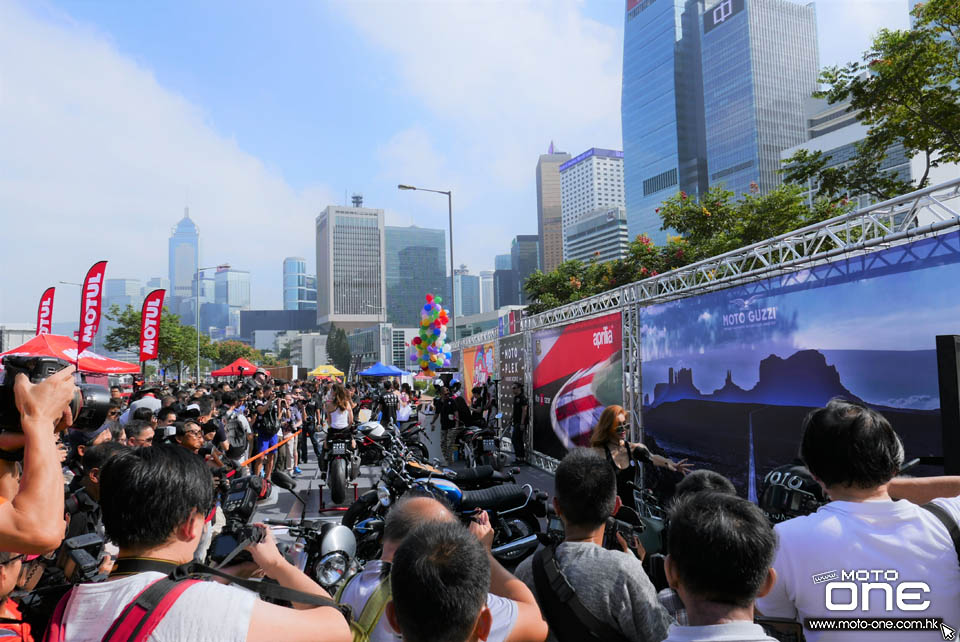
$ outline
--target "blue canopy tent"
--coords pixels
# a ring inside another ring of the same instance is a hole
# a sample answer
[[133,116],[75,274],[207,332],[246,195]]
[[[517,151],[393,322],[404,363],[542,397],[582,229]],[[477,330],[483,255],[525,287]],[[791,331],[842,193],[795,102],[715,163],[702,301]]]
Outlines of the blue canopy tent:
[[410,373],[393,366],[389,366],[385,365],[380,362],[376,362],[374,365],[365,370],[359,372],[358,375],[363,376],[375,377],[400,376],[405,375]]

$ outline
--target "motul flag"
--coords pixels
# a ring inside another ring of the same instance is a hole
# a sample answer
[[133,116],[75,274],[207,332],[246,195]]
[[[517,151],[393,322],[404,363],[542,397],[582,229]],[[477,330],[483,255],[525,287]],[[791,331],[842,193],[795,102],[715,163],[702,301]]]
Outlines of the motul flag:
[[88,347],[92,345],[99,326],[102,310],[102,298],[105,268],[107,261],[101,261],[94,264],[89,270],[83,283],[82,292],[80,323],[78,333],[78,357]]
[[49,287],[42,295],[38,307],[36,333],[38,335],[51,333],[52,319],[52,313],[54,301],[55,287]]
[[140,355],[139,360],[142,362],[158,358],[158,352],[160,321],[165,291],[164,289],[158,289],[149,293],[143,302],[140,341]]

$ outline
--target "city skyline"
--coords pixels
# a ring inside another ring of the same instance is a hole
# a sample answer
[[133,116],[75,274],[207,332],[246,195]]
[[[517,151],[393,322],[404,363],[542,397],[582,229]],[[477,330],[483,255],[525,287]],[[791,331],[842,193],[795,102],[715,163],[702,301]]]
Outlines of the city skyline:
[[[368,11],[353,3],[294,1],[277,10],[253,4],[172,2],[163,13],[143,6],[58,0],[39,4],[14,1],[0,5],[0,62],[9,73],[0,129],[9,151],[1,171],[14,178],[0,195],[10,237],[27,239],[38,225],[46,229],[43,270],[18,270],[23,275],[0,295],[0,321],[27,322],[43,289],[60,280],[77,281],[91,262],[108,260],[107,277],[153,277],[164,273],[167,235],[186,205],[203,236],[203,265],[231,263],[248,254],[254,308],[274,308],[280,296],[276,268],[286,256],[311,256],[312,235],[305,232],[319,211],[357,190],[386,210],[386,224],[446,228],[446,202],[431,195],[396,192],[397,182],[453,191],[455,262],[486,271],[512,237],[536,232],[536,196],[530,168],[552,139],[561,149],[621,148],[619,115],[624,4],[595,2],[517,3],[489,5],[414,3]],[[818,2],[823,65],[857,59],[878,26],[907,27],[907,2]],[[37,250],[19,242],[4,255],[7,271],[29,264]],[[53,322],[73,322],[78,312],[69,295],[58,297]],[[508,52],[491,52],[486,33],[503,32],[519,44]],[[428,79],[458,77],[453,88]],[[350,101],[328,100],[337,95],[353,95]],[[490,109],[496,104],[512,104],[511,110]],[[517,59],[532,62],[518,69]]]

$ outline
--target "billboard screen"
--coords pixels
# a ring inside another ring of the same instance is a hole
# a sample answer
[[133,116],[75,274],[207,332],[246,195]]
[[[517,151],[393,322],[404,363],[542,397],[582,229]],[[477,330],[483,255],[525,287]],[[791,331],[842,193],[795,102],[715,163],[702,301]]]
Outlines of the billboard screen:
[[807,413],[838,396],[870,405],[886,416],[904,441],[907,458],[942,455],[935,335],[960,333],[960,235],[953,233],[733,288],[642,308],[642,352],[643,420],[645,440],[654,451],[676,458],[688,457],[697,467],[711,468],[731,478],[742,495],[754,500],[764,474],[774,467],[790,463],[798,454],[801,422]]
[[512,386],[514,382],[519,382],[523,385],[525,372],[524,363],[524,343],[525,335],[521,334],[499,339],[499,359],[500,373],[499,396],[499,410],[503,415],[500,425],[507,426],[512,426],[513,398]]
[[588,445],[591,432],[604,408],[609,405],[623,405],[622,332],[621,314],[617,313],[533,333],[533,382],[534,450],[559,459],[572,447]]
[[490,342],[479,346],[464,349],[462,355],[463,391],[469,404],[472,400],[472,388],[476,385],[482,385],[492,378],[496,378],[496,350],[494,342]]

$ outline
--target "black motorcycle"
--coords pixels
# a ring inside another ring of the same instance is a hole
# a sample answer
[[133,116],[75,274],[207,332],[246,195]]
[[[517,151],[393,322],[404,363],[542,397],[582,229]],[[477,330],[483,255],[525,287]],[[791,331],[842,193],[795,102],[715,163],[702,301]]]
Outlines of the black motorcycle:
[[[264,520],[267,525],[288,527],[288,534],[294,538],[293,544],[287,551],[286,555],[290,562],[333,595],[341,583],[360,570],[356,555],[357,542],[354,534],[348,527],[320,520],[307,520],[302,516],[300,520]],[[275,472],[272,479],[276,485],[290,491],[303,505],[302,515],[306,515],[306,501],[296,490],[296,481],[284,473]]]
[[326,467],[324,478],[330,489],[331,497],[334,504],[343,504],[346,499],[346,491],[348,482],[353,481],[359,474],[359,459],[355,452],[355,443],[352,428],[336,429],[330,428],[327,433],[327,439],[324,445],[324,452]]
[[[546,493],[535,490],[529,485],[495,485],[479,490],[464,490],[442,470],[417,477],[419,471],[415,468],[412,475],[405,460],[392,453],[385,453],[383,473],[375,491],[365,494],[345,514],[341,524],[352,528],[357,537],[357,554],[360,559],[375,559],[381,550],[384,519],[390,507],[404,494],[413,488],[444,500],[466,524],[480,511],[487,511],[494,530],[493,555],[501,563],[512,566],[534,552],[538,544],[537,535],[541,530],[539,518],[546,516]],[[490,477],[503,474],[490,469]]]

